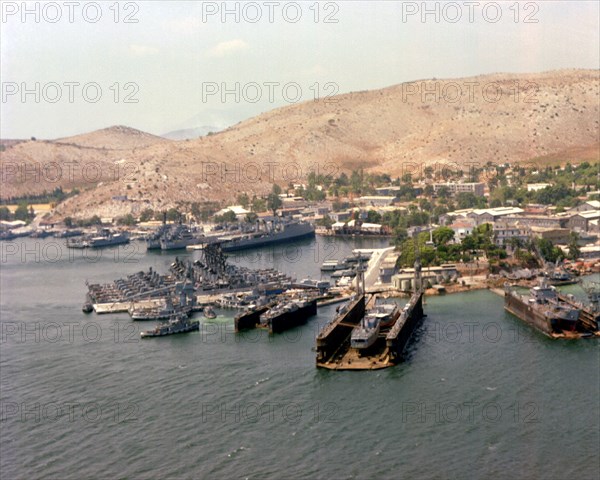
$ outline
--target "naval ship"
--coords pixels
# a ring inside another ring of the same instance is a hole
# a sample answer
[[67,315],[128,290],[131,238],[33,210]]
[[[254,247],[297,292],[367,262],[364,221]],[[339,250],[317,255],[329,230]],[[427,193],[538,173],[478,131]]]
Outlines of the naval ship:
[[146,338],[164,336],[195,331],[199,330],[199,321],[190,320],[186,315],[182,315],[175,315],[171,317],[168,322],[161,323],[151,330],[141,332],[140,334],[141,338]]
[[112,232],[108,229],[102,229],[97,234],[80,237],[81,238],[68,239],[66,244],[68,248],[77,248],[81,249],[86,248],[97,248],[113,246],[130,243],[129,234],[126,232]]
[[368,348],[373,345],[379,334],[382,329],[388,328],[394,325],[400,315],[401,311],[399,305],[395,304],[381,304],[368,311],[359,324],[353,328],[351,335],[351,347],[359,350]]
[[303,238],[313,237],[315,234],[315,228],[307,222],[278,222],[270,223],[263,229],[258,228],[253,231],[229,240],[222,240],[221,246],[223,252],[228,252],[261,247]]
[[166,230],[160,237],[159,241],[161,250],[166,250],[185,249],[187,246],[194,245],[205,242],[204,234],[196,231],[196,230],[184,225],[176,225],[175,227]]
[[553,337],[562,334],[574,334],[585,330],[579,321],[581,310],[571,303],[562,300],[554,287],[547,284],[544,278],[539,285],[529,289],[529,295],[521,295],[509,286],[505,286],[505,309],[525,322],[530,324],[547,335]]

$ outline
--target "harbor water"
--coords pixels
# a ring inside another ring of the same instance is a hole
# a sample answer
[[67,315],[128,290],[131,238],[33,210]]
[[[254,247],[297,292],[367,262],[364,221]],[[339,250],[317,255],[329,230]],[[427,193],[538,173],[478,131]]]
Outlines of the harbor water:
[[[315,369],[315,335],[334,316],[336,305],[323,307],[308,324],[273,337],[260,330],[235,335],[233,328],[234,311],[219,310],[216,320],[201,318],[201,332],[140,341],[139,332],[154,326],[153,322],[133,323],[127,314],[103,315],[81,313],[87,282],[104,283],[150,267],[165,273],[175,256],[197,258],[200,252],[149,252],[139,243],[94,252],[68,251],[60,239],[20,239],[1,243],[0,444],[0,477],[8,479],[53,478],[67,479],[96,478],[350,479],[401,478],[456,479],[494,478],[599,479],[600,409],[600,353],[597,339],[570,341],[548,339],[503,310],[503,298],[486,291],[425,298],[426,318],[407,349],[405,362],[395,367],[379,371],[339,372]],[[319,267],[326,260],[344,258],[354,248],[383,247],[387,240],[319,238],[232,256],[232,262],[255,267],[271,266],[299,278],[321,278]],[[576,285],[569,292],[581,294]]]

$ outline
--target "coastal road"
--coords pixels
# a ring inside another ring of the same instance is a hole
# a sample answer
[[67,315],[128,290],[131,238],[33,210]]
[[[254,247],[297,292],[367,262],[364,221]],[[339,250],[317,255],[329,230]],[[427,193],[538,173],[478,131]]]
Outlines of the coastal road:
[[[386,257],[390,253],[394,250],[394,246],[382,249],[363,249],[359,251],[366,251],[373,252],[368,264],[367,269],[365,273],[365,287],[367,291],[373,288],[379,277],[379,272],[380,266],[382,262]],[[354,287],[356,287],[357,278],[356,277],[353,283]]]

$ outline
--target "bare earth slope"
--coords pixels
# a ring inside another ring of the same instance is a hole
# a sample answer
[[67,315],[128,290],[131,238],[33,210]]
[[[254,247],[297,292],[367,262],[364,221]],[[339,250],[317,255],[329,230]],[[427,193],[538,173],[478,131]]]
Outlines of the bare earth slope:
[[[138,211],[146,207],[163,208],[182,202],[231,199],[239,192],[264,193],[274,181],[283,185],[304,178],[309,172],[336,173],[361,167],[397,176],[426,164],[450,162],[457,165],[531,161],[575,161],[582,151],[587,159],[599,157],[599,72],[595,70],[563,70],[536,74],[496,74],[462,79],[417,81],[373,91],[351,93],[276,109],[240,123],[218,134],[190,141],[172,142],[135,131],[114,132],[118,127],[53,142],[26,142],[7,149],[2,155],[2,162],[15,161],[59,162],[75,158],[82,162],[104,162],[111,175],[104,176],[101,183],[87,181],[90,188],[59,206],[59,213],[86,215],[93,212],[108,216]],[[44,188],[29,181],[19,183],[3,177],[3,197]],[[129,202],[113,200],[116,195],[128,195]],[[119,143],[111,139],[119,136]]]

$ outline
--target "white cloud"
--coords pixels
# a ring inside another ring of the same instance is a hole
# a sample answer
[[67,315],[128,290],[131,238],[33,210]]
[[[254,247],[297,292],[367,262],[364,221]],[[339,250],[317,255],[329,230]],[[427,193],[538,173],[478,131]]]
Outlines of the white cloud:
[[249,45],[241,39],[235,39],[233,40],[219,43],[208,51],[208,55],[211,57],[223,57],[237,53],[248,49]]
[[131,44],[129,47],[129,51],[132,55],[137,56],[145,56],[157,54],[159,51],[157,48],[145,45]]

